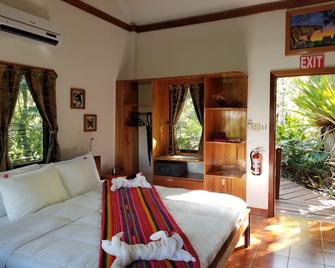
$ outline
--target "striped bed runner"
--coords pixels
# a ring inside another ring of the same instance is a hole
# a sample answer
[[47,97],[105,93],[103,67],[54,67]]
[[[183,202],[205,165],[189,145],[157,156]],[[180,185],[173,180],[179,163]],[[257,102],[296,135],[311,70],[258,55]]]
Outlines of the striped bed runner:
[[[144,188],[130,188],[120,189],[114,192],[110,192],[111,180],[106,180],[103,186],[102,204],[101,240],[111,240],[112,236],[119,232],[124,231],[123,241],[129,244],[136,244],[141,243],[146,244],[150,241],[149,236],[157,231],[162,230],[169,232],[177,232],[183,238],[184,244],[183,249],[187,250],[190,254],[196,258],[196,262],[179,262],[165,260],[163,261],[137,261],[129,267],[178,267],[200,268],[200,263],[196,253],[188,239],[167,210],[159,196],[154,186],[150,189]],[[100,246],[99,268],[110,268],[115,258],[105,253]]]

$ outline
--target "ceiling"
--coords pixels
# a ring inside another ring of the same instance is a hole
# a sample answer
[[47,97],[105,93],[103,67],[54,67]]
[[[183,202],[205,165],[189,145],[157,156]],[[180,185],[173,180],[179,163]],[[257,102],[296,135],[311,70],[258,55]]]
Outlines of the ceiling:
[[123,12],[123,16],[115,12],[115,5],[114,1],[106,0],[93,1],[91,0],[84,0],[84,1],[105,12],[120,19],[122,19],[130,23],[134,23],[137,25],[141,25],[165,21],[200,15],[243,7],[266,3],[274,2],[276,0],[116,0],[119,4],[120,7]]

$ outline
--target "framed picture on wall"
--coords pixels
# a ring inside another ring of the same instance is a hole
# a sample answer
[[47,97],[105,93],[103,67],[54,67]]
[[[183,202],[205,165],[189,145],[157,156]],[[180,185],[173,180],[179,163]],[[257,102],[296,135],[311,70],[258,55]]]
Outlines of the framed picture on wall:
[[93,131],[97,131],[97,115],[95,114],[84,114],[84,131],[86,132]]
[[85,91],[84,89],[76,88],[71,88],[70,93],[71,97],[70,98],[70,104],[72,109],[85,109]]
[[330,5],[325,5],[307,8],[299,9],[291,11],[287,11],[286,16],[286,36],[285,55],[292,55],[310,53],[316,53],[335,50],[335,4],[328,4]]

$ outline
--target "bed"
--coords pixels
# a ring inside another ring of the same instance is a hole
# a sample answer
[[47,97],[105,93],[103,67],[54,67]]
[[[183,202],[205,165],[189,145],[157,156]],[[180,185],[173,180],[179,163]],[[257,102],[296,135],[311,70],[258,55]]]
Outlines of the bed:
[[[65,201],[48,206],[36,212],[15,221],[9,221],[8,216],[0,217],[0,267],[12,268],[31,267],[37,268],[48,267],[97,267],[99,258],[100,240],[101,205],[101,186],[94,190],[78,195]],[[202,267],[223,267],[242,234],[246,232],[246,246],[249,242],[249,230],[248,226],[249,212],[244,201],[234,196],[203,191],[192,191],[183,189],[155,186],[163,202],[177,223],[189,239],[199,257]]]

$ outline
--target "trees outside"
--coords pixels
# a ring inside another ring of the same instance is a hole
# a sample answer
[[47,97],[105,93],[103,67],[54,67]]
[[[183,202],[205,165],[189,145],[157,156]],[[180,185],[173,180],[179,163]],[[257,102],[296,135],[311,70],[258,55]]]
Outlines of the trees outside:
[[43,160],[43,121],[33,99],[28,87],[25,79],[23,78],[20,84],[20,89],[15,109],[9,130],[9,157],[13,165],[19,165]]
[[178,146],[180,150],[193,151],[197,151],[198,149],[201,136],[202,132],[202,127],[197,117],[190,92],[188,91],[180,117],[176,126],[176,141]]
[[332,163],[334,158],[334,147],[335,141],[334,137],[335,127],[335,75],[323,75],[317,76],[286,78],[278,79],[277,96],[277,123],[276,142],[283,150],[282,173],[283,177],[293,180],[306,186],[325,191],[334,196],[334,175]]

